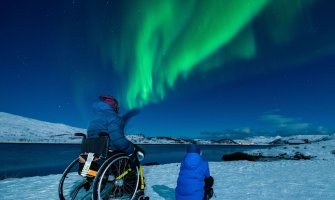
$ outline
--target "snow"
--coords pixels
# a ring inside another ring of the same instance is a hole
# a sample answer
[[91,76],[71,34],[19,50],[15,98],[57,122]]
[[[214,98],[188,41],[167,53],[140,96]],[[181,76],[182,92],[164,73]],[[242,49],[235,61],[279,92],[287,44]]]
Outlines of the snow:
[[[211,174],[215,180],[214,191],[216,195],[216,199],[239,200],[239,199],[262,200],[293,199],[297,200],[316,199],[322,199],[326,200],[335,199],[335,173],[333,173],[335,162],[335,155],[331,153],[335,148],[335,142],[334,135],[328,137],[328,140],[315,142],[310,144],[281,146],[270,149],[264,149],[258,152],[274,155],[283,152],[297,151],[315,156],[310,160],[283,160],[268,162],[235,161],[229,162],[209,162]],[[59,179],[61,175],[49,175],[49,176],[12,179],[7,179],[0,181],[0,199],[6,200],[17,199],[58,199],[57,192]],[[152,166],[144,166],[144,171],[146,183],[146,193],[152,200],[168,199],[174,199],[174,189],[176,186],[180,163],[169,164]]]
[[[236,142],[244,144],[268,144],[273,141],[278,140],[286,144],[299,143],[309,143],[297,145],[284,145],[273,148],[249,151],[245,153],[272,156],[284,154],[291,156],[298,152],[303,154],[312,156],[312,160],[282,160],[267,162],[234,161],[228,162],[209,162],[211,174],[215,180],[214,190],[216,195],[216,199],[239,200],[246,199],[265,200],[288,199],[302,200],[311,199],[335,199],[335,173],[333,173],[335,162],[335,145],[335,139],[334,135],[300,135],[285,137],[278,136],[272,137],[259,136]],[[80,139],[73,137],[74,132],[86,132],[86,130],[65,125],[46,122],[0,112],[0,142],[30,142],[53,143],[79,143]],[[0,181],[0,200],[23,199],[58,199],[58,183],[61,175],[42,176],[6,179]],[[146,193],[152,200],[167,199],[174,199],[174,189],[176,185],[180,163],[172,163],[163,165],[149,166],[144,166],[146,185]],[[129,135],[128,138],[135,143],[154,144],[189,143],[189,141],[176,138],[160,137],[147,138],[143,135]],[[212,143],[205,140],[193,140],[207,145]]]

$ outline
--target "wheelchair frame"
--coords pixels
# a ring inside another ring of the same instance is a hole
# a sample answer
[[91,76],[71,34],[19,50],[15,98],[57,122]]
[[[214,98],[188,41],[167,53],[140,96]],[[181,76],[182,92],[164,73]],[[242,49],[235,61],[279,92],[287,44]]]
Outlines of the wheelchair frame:
[[[140,165],[136,167],[135,171],[130,168],[129,161],[129,157],[125,153],[116,151],[114,154],[108,151],[108,153],[104,155],[99,154],[94,154],[94,156],[99,156],[99,158],[104,159],[104,161],[98,170],[96,174],[94,173],[84,175],[84,176],[78,173],[76,176],[79,176],[78,180],[79,184],[69,193],[69,197],[65,196],[65,192],[68,188],[64,188],[64,183],[67,178],[74,175],[70,174],[78,165],[78,170],[80,166],[79,158],[75,159],[65,170],[60,180],[58,190],[60,200],[75,199],[77,196],[80,190],[85,189],[87,194],[92,189],[92,199],[95,200],[105,199],[101,197],[106,194],[110,197],[120,197],[120,195],[128,194],[130,196],[126,199],[140,199],[142,196],[144,199],[143,192],[141,193],[138,191],[144,191],[145,186],[142,166]],[[80,155],[87,155],[87,152],[83,152],[84,148],[83,147],[84,143],[87,139],[85,134],[81,133],[76,133],[75,136],[83,136],[82,147],[82,151]],[[108,134],[104,133],[99,135],[99,137],[104,137],[107,141],[106,146],[108,150]],[[136,177],[136,182],[131,182],[127,180],[127,177],[132,177]],[[126,190],[126,185],[132,185],[136,188]],[[114,166],[119,163],[120,167],[119,165],[115,172]],[[109,184],[108,186],[112,188],[107,188],[107,184]],[[122,163],[124,165],[121,170]],[[70,186],[72,181],[69,181]],[[89,152],[90,153],[96,153],[94,152]],[[112,191],[112,194],[109,193]],[[103,191],[106,189],[107,191]]]

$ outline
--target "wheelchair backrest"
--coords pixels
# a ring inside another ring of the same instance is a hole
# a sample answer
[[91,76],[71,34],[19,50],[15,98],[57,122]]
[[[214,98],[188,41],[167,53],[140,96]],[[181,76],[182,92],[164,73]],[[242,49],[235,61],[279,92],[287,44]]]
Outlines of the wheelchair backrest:
[[108,153],[109,139],[107,136],[101,136],[97,138],[85,138],[85,136],[82,140],[81,147],[81,153],[94,153],[104,157],[107,157]]

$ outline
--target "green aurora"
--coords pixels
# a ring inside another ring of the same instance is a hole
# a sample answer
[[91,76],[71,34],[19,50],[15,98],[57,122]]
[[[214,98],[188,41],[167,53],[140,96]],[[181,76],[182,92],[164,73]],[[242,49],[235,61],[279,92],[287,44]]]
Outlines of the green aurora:
[[[108,66],[113,66],[114,70],[122,77],[123,83],[117,87],[121,87],[119,96],[126,102],[128,108],[140,107],[152,102],[157,102],[161,100],[167,95],[167,91],[174,88],[179,79],[186,79],[192,72],[197,70],[203,73],[215,68],[224,68],[227,62],[239,59],[252,59],[258,56],[258,41],[255,35],[254,25],[261,26],[266,36],[271,42],[273,48],[293,39],[299,21],[314,4],[313,0],[221,0],[189,0],[185,1],[177,0],[135,0],[133,1],[123,1],[108,6],[103,10],[96,4],[90,6],[89,10],[90,16],[90,32],[95,46],[99,48],[103,62]],[[110,18],[102,20],[107,12]]]

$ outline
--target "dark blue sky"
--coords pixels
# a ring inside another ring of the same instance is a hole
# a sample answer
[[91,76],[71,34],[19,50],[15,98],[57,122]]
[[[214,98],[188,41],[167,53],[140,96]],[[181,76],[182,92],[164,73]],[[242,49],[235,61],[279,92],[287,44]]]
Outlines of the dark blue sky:
[[[335,77],[334,58],[335,50],[335,26],[333,10],[335,9],[334,2],[323,0],[310,6],[299,22],[299,29],[294,31],[294,36],[279,45],[273,45],[262,24],[265,14],[261,13],[249,22],[254,34],[258,53],[250,59],[233,59],[221,66],[208,70],[195,69],[190,72],[186,78],[178,78],[172,88],[167,88],[165,98],[149,103],[142,107],[140,115],[133,119],[127,130],[130,133],[141,133],[151,136],[155,135],[197,137],[215,134],[219,137],[248,137],[258,131],[287,131],[307,132],[311,130],[326,131],[334,128],[335,108]],[[120,96],[126,92],[124,80],[128,78],[117,72],[115,64],[106,64],[101,51],[95,44],[91,34],[93,28],[89,25],[96,22],[87,16],[98,11],[92,12],[92,4],[88,5],[83,1],[2,1],[0,8],[0,63],[1,67],[0,82],[0,111],[51,122],[62,123],[86,129],[91,115],[91,106],[98,96],[105,93]],[[121,100],[123,113],[127,110],[125,101]],[[222,48],[216,54],[223,55],[226,49]],[[108,6],[98,5],[97,7],[108,10]],[[121,14],[113,13],[109,18]]]

